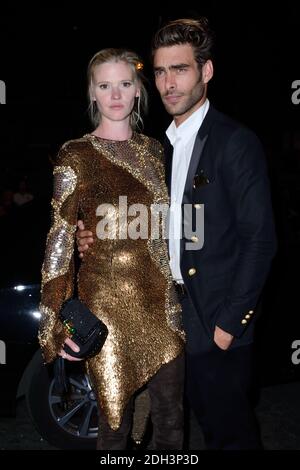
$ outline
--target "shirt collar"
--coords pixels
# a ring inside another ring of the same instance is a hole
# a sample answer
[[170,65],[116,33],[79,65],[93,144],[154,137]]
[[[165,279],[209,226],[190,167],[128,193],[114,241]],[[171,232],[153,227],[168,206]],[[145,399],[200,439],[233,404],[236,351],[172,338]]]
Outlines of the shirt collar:
[[201,126],[207,112],[209,108],[209,102],[207,98],[198,110],[193,113],[180,125],[176,127],[174,120],[172,122],[166,130],[166,134],[172,146],[174,145],[175,141],[179,138],[184,139],[185,143],[198,131]]

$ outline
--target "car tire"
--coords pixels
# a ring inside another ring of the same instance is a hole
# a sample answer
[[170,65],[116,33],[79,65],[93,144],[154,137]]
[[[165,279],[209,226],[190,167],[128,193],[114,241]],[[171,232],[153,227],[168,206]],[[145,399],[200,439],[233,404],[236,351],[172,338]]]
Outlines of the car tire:
[[40,364],[35,370],[31,377],[26,396],[27,405],[32,420],[41,436],[57,449],[78,449],[85,450],[96,449],[96,442],[98,431],[98,416],[96,400],[88,378],[81,365],[70,363],[66,367],[71,390],[67,402],[62,395],[55,390],[55,382],[53,372],[53,367]]

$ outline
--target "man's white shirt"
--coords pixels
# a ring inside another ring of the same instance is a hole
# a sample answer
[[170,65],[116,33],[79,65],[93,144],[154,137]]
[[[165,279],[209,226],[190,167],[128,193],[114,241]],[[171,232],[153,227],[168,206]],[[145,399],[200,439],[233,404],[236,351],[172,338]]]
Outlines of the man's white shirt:
[[202,106],[198,109],[187,119],[183,123],[176,128],[174,120],[165,132],[173,148],[171,184],[171,192],[169,222],[169,230],[168,234],[169,240],[169,252],[171,272],[174,280],[181,283],[183,282],[180,267],[180,245],[182,222],[182,217],[181,208],[182,200],[193,149],[197,133],[202,124],[209,107],[209,101],[206,99]]

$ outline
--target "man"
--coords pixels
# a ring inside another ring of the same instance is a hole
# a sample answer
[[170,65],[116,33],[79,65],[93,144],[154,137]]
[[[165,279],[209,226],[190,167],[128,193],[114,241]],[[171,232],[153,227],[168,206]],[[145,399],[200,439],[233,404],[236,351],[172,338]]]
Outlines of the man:
[[[171,199],[169,253],[173,277],[182,302],[184,327],[187,335],[186,354],[187,396],[202,428],[208,449],[259,449],[261,445],[251,400],[253,380],[253,332],[257,314],[257,305],[276,250],[276,242],[266,165],[261,145],[252,132],[214,109],[207,100],[207,85],[213,75],[212,51],[213,37],[205,17],[198,20],[183,19],[170,22],[155,34],[152,47],[155,82],[166,110],[174,119],[166,132],[165,155],[166,179]],[[199,236],[191,234],[200,213],[204,210],[204,240]],[[79,250],[83,252],[91,240],[91,232],[79,231]],[[183,209],[191,205],[192,215]],[[182,228],[182,237],[177,236]]]

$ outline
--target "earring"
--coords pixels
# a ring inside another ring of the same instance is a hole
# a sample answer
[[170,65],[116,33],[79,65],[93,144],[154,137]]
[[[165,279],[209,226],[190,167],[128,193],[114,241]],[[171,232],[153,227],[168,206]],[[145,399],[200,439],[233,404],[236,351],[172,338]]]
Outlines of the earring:
[[138,122],[143,120],[141,118],[140,107],[140,93],[136,98],[136,124],[140,123]]

